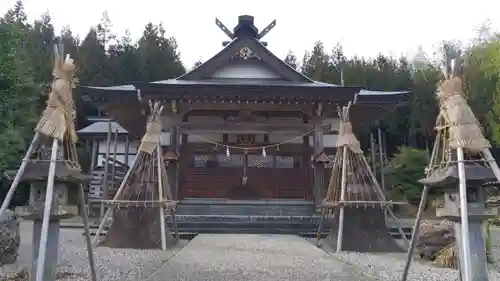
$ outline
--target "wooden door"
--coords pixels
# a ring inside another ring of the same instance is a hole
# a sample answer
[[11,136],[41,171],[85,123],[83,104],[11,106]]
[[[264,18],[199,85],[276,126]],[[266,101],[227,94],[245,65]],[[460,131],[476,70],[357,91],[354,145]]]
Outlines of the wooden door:
[[[223,154],[191,154],[188,161],[182,165],[180,194],[182,198],[190,197],[207,198],[224,198],[237,200],[282,199],[304,199],[309,198],[308,193],[310,184],[308,179],[307,166],[302,163],[300,156],[274,155],[269,156],[253,155],[246,156],[239,154],[227,156]],[[247,181],[244,183],[244,164],[247,160]]]

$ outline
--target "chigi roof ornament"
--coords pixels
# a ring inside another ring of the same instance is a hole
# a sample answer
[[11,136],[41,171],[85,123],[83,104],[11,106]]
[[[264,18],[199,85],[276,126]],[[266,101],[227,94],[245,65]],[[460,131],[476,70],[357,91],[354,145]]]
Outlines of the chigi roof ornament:
[[[260,41],[262,38],[274,28],[276,24],[276,20],[274,20],[269,24],[259,33],[258,28],[254,24],[254,17],[249,15],[242,15],[238,17],[238,22],[237,26],[233,29],[232,33],[220,20],[216,18],[216,25],[232,40],[236,38],[246,36],[253,37]],[[229,45],[229,41],[224,41],[223,46]],[[260,42],[265,46],[267,46],[267,42]]]

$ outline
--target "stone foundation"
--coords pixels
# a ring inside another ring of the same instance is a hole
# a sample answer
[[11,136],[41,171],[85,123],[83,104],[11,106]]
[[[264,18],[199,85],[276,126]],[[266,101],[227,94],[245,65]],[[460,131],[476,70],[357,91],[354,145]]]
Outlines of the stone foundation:
[[0,219],[0,266],[7,264],[11,264],[16,262],[18,255],[18,251],[20,244],[20,222],[14,215],[14,211],[6,210]]

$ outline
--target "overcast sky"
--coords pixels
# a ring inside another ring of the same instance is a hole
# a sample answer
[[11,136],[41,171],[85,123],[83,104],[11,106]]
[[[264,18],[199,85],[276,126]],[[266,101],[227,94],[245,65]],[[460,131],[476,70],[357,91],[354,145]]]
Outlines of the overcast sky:
[[[221,49],[221,42],[228,39],[215,24],[216,16],[231,30],[236,25],[238,15],[246,14],[255,16],[255,25],[261,30],[275,18],[278,24],[265,38],[271,51],[283,59],[288,51],[292,50],[300,57],[319,40],[323,41],[328,50],[338,42],[342,44],[346,55],[375,56],[378,52],[395,56],[406,55],[413,56],[420,43],[430,54],[441,40],[457,39],[467,41],[474,36],[479,26],[489,20],[495,30],[500,30],[500,0],[421,0],[417,1],[399,0],[318,0],[299,1],[255,0],[250,1],[196,0],[142,0],[138,1],[114,0],[65,0],[24,0],[25,8],[30,20],[38,19],[43,12],[49,12],[56,31],[67,25],[83,39],[91,26],[98,24],[103,13],[106,9],[113,24],[113,32],[120,36],[127,28],[134,38],[139,38],[147,21],[155,23],[163,22],[168,35],[176,38],[179,44],[182,59],[188,69],[198,59],[207,60]],[[15,0],[1,0],[0,10],[2,14],[15,4]]]

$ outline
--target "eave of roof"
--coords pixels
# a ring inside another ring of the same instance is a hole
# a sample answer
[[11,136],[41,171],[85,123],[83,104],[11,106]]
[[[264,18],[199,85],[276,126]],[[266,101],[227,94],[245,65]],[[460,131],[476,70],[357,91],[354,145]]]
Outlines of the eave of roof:
[[111,125],[111,132],[113,133],[124,134],[128,134],[128,131],[121,126],[121,125],[116,122],[112,121],[108,122],[104,121],[99,121],[77,131],[78,135],[88,135],[95,134],[108,133],[109,129],[109,125]]
[[104,87],[79,86],[78,91],[85,101],[112,100],[117,98],[123,100],[137,100],[138,89],[143,89],[147,91],[157,91],[163,93],[167,99],[170,96],[180,98],[186,98],[189,94],[176,95],[172,96],[167,89],[174,90],[184,90],[188,93],[195,88],[217,87],[217,89],[226,88],[230,88],[236,90],[243,88],[252,88],[252,94],[258,96],[258,89],[262,89],[271,87],[276,89],[280,88],[290,90],[294,88],[298,90],[294,97],[305,98],[310,94],[303,91],[306,89],[321,89],[322,95],[330,96],[335,94],[330,91],[338,91],[357,92],[354,98],[356,103],[370,104],[393,103],[406,103],[411,93],[410,91],[376,91],[361,89],[357,87],[347,87],[315,81],[311,83],[290,82],[277,80],[253,79],[215,79],[199,81],[195,81],[172,79],[149,82],[140,82],[133,84]]
[[396,104],[401,105],[406,104],[409,100],[411,93],[410,91],[378,91],[366,90],[362,90],[355,96],[355,103],[360,104],[367,104],[365,105],[371,104],[375,105],[388,104]]

